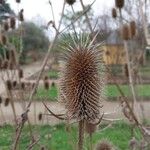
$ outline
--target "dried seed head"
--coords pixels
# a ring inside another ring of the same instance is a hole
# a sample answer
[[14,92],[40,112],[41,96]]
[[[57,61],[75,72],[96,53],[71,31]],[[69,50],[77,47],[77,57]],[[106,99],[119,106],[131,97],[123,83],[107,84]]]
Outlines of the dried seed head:
[[124,6],[124,0],[115,0],[116,9],[117,8],[122,9]]
[[55,82],[52,82],[51,86],[54,87],[55,86]]
[[7,43],[7,38],[3,33],[1,36],[1,44],[6,45]]
[[49,83],[46,79],[44,82],[44,87],[47,91],[49,88]]
[[45,150],[45,147],[43,145],[40,150]]
[[23,71],[24,70],[20,69],[18,71],[18,76],[20,79],[23,78]]
[[21,87],[23,91],[25,88],[25,83],[23,82],[21,82]]
[[17,85],[17,81],[13,81],[12,84],[12,85],[14,89]]
[[115,20],[117,17],[117,12],[115,8],[113,8],[112,11],[112,16]]
[[72,43],[72,45],[66,46],[63,48],[67,50],[66,51],[64,55],[64,65],[62,69],[62,74],[60,91],[62,98],[62,100],[64,100],[66,107],[68,111],[68,115],[70,118],[74,118],[78,120],[84,119],[88,121],[94,121],[99,118],[100,112],[100,104],[101,88],[103,85],[100,78],[100,72],[99,67],[102,66],[103,62],[101,61],[102,55],[102,54],[99,48],[98,50],[96,45],[92,45],[94,40],[90,43],[89,35],[85,37],[81,35],[74,37],[73,38],[71,34],[69,43]]
[[44,80],[48,80],[49,78],[50,77],[46,76],[45,75]]
[[9,54],[10,58],[13,63],[14,67],[16,64],[16,60],[15,51],[13,50],[9,50]]
[[9,26],[8,22],[4,22],[4,23],[3,27],[5,31],[8,31],[9,30]]
[[4,60],[2,64],[2,69],[7,69],[9,64],[8,60]]
[[132,39],[136,34],[136,25],[135,21],[131,21],[130,24],[130,35]]
[[39,113],[38,118],[39,121],[43,120],[42,119],[42,113]]
[[16,23],[16,21],[14,17],[11,17],[10,20],[10,28],[15,29]]
[[10,80],[7,80],[6,83],[7,89],[10,91],[12,88],[12,84]]
[[23,12],[25,10],[21,9],[19,13],[19,19],[22,23],[24,21],[24,17]]
[[102,141],[96,145],[96,150],[113,150],[113,148],[112,143],[111,145],[108,141],[104,140],[105,141]]
[[11,99],[7,98],[5,100],[4,106],[5,105],[6,108],[9,104],[10,100]]
[[124,25],[122,29],[122,36],[123,40],[129,40],[130,38],[130,33],[128,25]]
[[97,127],[96,125],[88,122],[86,122],[85,126],[85,130],[88,134],[92,134],[96,131]]
[[16,0],[16,3],[20,3],[22,1],[20,0]]
[[2,97],[0,95],[0,105],[2,102]]
[[77,1],[75,0],[66,0],[66,3],[70,5],[72,5]]

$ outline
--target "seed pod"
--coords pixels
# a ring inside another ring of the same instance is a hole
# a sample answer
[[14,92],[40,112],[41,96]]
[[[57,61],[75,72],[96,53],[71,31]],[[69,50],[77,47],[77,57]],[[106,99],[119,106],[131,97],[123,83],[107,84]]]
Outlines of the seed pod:
[[8,22],[4,22],[4,26],[3,24],[4,27],[3,27],[5,31],[8,31],[9,30],[9,26]]
[[130,24],[130,35],[132,39],[136,34],[136,25],[135,21],[131,21]]
[[96,131],[97,127],[96,125],[88,122],[86,122],[85,127],[85,131],[89,134],[91,135],[92,134]]
[[49,88],[49,81],[45,80],[44,83],[44,87],[47,91]]
[[1,44],[6,45],[7,43],[7,37],[6,36],[2,34],[1,37]]
[[117,12],[115,8],[113,8],[112,11],[112,16],[115,20],[117,17]]
[[22,23],[24,21],[24,17],[23,12],[25,10],[21,9],[19,13],[19,19]]
[[0,105],[2,102],[2,97],[0,95]]
[[94,150],[113,150],[113,147],[108,141],[104,140],[102,141],[96,145],[96,149]]
[[18,71],[18,76],[20,79],[23,78],[23,71],[24,70],[20,69]]
[[42,113],[39,113],[38,118],[39,121],[43,120],[42,119]]
[[6,83],[7,89],[10,91],[12,88],[12,84],[10,80],[7,80]]
[[122,9],[124,6],[124,0],[115,0],[116,9],[117,8]]
[[[81,42],[82,38],[83,35],[79,35],[78,37],[68,37],[70,38],[69,42],[73,45],[66,44],[66,52],[64,55],[64,63],[61,74],[62,75],[61,80],[60,94],[62,99],[66,105],[66,109],[68,110],[68,114],[69,118],[73,118],[79,120],[85,119],[88,123],[89,121],[93,122],[97,119],[99,119],[100,111],[100,105],[101,89],[103,86],[102,79],[101,81],[102,76],[100,75],[99,66],[103,66],[102,55],[102,54],[98,48],[93,46],[92,49],[90,45],[94,43],[87,44],[85,47],[85,43]],[[88,38],[87,36],[85,41],[92,40]],[[73,40],[74,41],[79,44],[78,45],[74,44]]]
[[66,3],[70,5],[72,5],[77,1],[75,0],[66,0]]
[[124,25],[122,29],[122,36],[123,40],[129,40],[130,38],[130,34],[128,25]]
[[10,20],[10,28],[15,29],[16,23],[16,21],[14,17],[11,17]]
[[20,0],[16,0],[16,3],[20,3],[22,1]]
[[11,99],[7,98],[5,100],[4,106],[5,105],[6,108],[9,104],[10,100]]

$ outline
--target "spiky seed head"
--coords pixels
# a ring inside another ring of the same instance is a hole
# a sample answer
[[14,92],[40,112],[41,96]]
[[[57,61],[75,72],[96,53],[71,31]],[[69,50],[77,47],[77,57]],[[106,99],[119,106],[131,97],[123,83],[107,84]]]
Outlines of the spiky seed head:
[[4,22],[3,29],[4,27],[4,31],[8,31],[9,30],[9,26],[8,22]]
[[25,83],[23,82],[21,82],[21,89],[24,90],[25,88]]
[[10,100],[11,99],[7,98],[5,100],[4,106],[5,105],[6,108],[9,104]]
[[130,35],[132,39],[136,34],[136,25],[135,21],[131,21],[130,24]]
[[99,67],[102,65],[102,55],[101,50],[99,49],[94,45],[93,44],[93,40],[91,43],[88,35],[83,41],[83,35],[81,35],[73,37],[70,35],[69,39],[70,39],[69,43],[71,44],[72,42],[72,45],[67,44],[64,48],[66,51],[64,55],[63,67],[61,72],[62,74],[60,91],[62,100],[64,100],[68,113],[67,113],[69,118],[73,118],[79,120],[83,119],[90,122],[90,121],[94,121],[99,118],[100,112],[100,104],[101,86],[104,84],[101,84],[100,73]]
[[12,85],[14,89],[17,85],[17,81],[13,81],[12,84]]
[[115,20],[117,17],[117,12],[115,8],[113,8],[112,11],[112,16]]
[[85,125],[85,130],[88,134],[92,134],[96,131],[97,127],[96,125],[89,122],[86,122]]
[[23,14],[24,10],[22,8],[19,13],[19,19],[22,23],[24,20],[24,15]]
[[0,95],[0,105],[2,102],[2,97]]
[[124,0],[115,0],[116,9],[117,8],[122,9],[124,6]]
[[55,86],[55,82],[52,82],[51,86],[54,87]]
[[13,17],[11,17],[10,20],[10,28],[15,29],[16,25],[16,19]]
[[23,71],[24,70],[20,69],[18,71],[18,76],[19,78],[23,78]]
[[7,43],[7,38],[3,33],[1,36],[1,44],[6,45]]
[[72,5],[77,1],[75,0],[66,0],[66,3],[70,5]]
[[20,0],[16,0],[16,3],[20,3],[22,1]]
[[44,83],[44,87],[47,91],[49,88],[49,81],[45,80]]
[[113,150],[113,147],[111,143],[105,140],[101,141],[99,141],[101,142],[96,145],[96,149],[94,150]]
[[123,40],[129,40],[130,38],[130,33],[128,25],[124,25],[122,29],[122,36]]
[[43,120],[42,119],[42,113],[39,113],[38,118],[39,121]]
[[6,83],[7,89],[10,91],[12,88],[12,84],[10,80],[7,80]]

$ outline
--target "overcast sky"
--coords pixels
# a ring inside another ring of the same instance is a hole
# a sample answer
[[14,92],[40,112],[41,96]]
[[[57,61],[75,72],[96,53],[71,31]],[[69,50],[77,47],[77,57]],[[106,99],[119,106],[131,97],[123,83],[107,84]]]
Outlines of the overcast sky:
[[[50,8],[49,3],[48,5],[48,0],[21,0],[21,4],[19,6],[20,10],[22,7],[24,10],[25,19],[30,20],[38,16],[39,14],[44,20],[48,21],[52,19]],[[102,11],[106,11],[107,9],[112,7],[114,3],[114,0],[96,0],[95,4],[93,5],[93,9],[94,11],[97,15],[101,13]],[[51,0],[52,3],[54,8],[55,18],[59,19],[61,10],[62,9],[63,1],[64,0]],[[10,3],[12,9],[14,9],[16,13],[18,9],[18,6],[15,1],[16,0],[7,0],[8,3]],[[81,9],[80,4],[78,2],[80,0],[76,0],[77,2],[74,6],[76,10],[77,9]],[[84,0],[82,1],[86,4],[89,4],[93,2],[93,0]],[[68,6],[67,6],[68,8],[70,7]]]

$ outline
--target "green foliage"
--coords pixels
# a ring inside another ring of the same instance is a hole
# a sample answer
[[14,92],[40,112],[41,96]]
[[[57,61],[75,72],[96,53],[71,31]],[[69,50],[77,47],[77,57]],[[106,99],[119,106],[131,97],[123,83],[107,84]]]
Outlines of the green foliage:
[[[40,140],[39,144],[46,146],[47,149],[58,150],[71,150],[75,148],[78,139],[77,138],[77,130],[76,126],[71,127],[71,132],[66,132],[65,125],[61,124],[60,125],[52,126],[47,125],[41,126],[32,126],[32,129],[38,133],[39,133],[40,139]],[[97,132],[93,134],[93,138],[92,141],[93,145],[96,145],[99,141],[103,139],[107,139],[116,146],[120,150],[127,150],[128,148],[128,143],[129,141],[132,137],[131,133],[131,129],[129,125],[121,122],[122,123],[118,123],[111,125],[113,126],[102,131],[97,131]],[[6,125],[6,126],[0,128],[0,145],[2,150],[6,150],[10,149],[11,146],[13,141],[12,137],[14,136],[15,131],[13,127],[11,126]],[[29,144],[31,139],[30,137],[28,125],[23,128],[23,132],[21,135],[21,140],[19,144],[19,149],[24,150]],[[89,145],[89,136],[86,136],[85,141],[85,148],[87,149]],[[139,139],[142,138],[138,129],[135,129],[136,133],[136,138]],[[39,150],[39,145],[34,145],[33,150]],[[105,128],[105,125],[103,125],[103,128]]]

